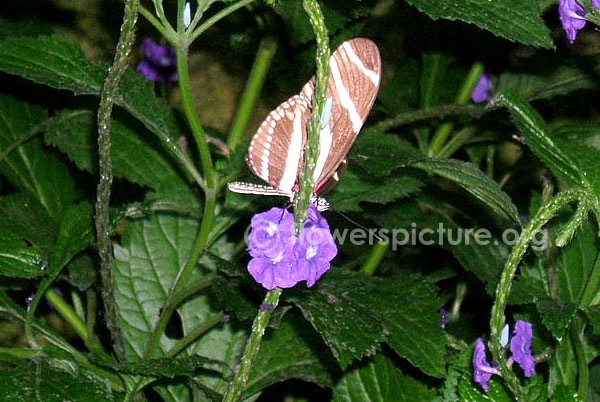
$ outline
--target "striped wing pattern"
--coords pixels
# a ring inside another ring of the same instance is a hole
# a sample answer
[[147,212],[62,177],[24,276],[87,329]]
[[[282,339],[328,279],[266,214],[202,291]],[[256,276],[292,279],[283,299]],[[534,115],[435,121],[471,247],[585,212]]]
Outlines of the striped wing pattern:
[[281,104],[266,117],[251,140],[246,157],[246,162],[252,171],[259,177],[271,185],[279,189],[284,193],[291,195],[302,159],[306,136],[306,122],[310,115],[310,99],[307,103],[305,98],[299,95],[295,95]]
[[[346,156],[364,123],[371,109],[376,98],[380,82],[381,72],[381,60],[377,46],[370,40],[362,38],[356,38],[345,42],[333,53],[329,63],[330,71],[328,82],[327,97],[331,97],[333,101],[329,124],[320,132],[320,154],[315,171],[315,182],[318,188],[335,172]],[[309,99],[312,95],[314,84],[312,80],[306,84],[301,93]]]
[[[378,48],[372,41],[362,38],[355,38],[343,43],[330,57],[330,74],[328,80],[327,97],[332,99],[331,114],[329,122],[322,130],[319,137],[320,145],[320,152],[315,171],[316,191],[334,174],[344,159],[364,123],[377,95],[381,74],[381,62]],[[303,88],[300,94],[292,97],[281,104],[267,116],[254,135],[249,145],[246,161],[253,173],[274,187],[270,193],[284,194],[292,198],[299,170],[303,163],[303,154],[306,137],[306,125],[311,109],[311,99],[314,87],[314,76]],[[230,183],[230,190],[241,192],[251,192],[239,183]]]

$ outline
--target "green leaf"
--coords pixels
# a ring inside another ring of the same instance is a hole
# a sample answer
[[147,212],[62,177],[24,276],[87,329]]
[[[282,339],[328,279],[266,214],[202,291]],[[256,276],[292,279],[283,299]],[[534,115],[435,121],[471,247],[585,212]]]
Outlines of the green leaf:
[[[56,222],[60,222],[65,210],[72,201],[74,194],[74,183],[66,166],[51,152],[43,148],[41,139],[34,138],[12,150],[4,160],[0,160],[0,171],[14,187],[28,192],[38,199],[48,213]],[[18,143],[23,139],[40,130],[41,124],[47,117],[46,111],[39,107],[0,93],[0,150],[6,150]]]
[[558,270],[559,280],[560,300],[564,302],[570,302],[578,305],[582,294],[595,263],[598,252],[596,245],[597,237],[594,229],[592,223],[586,223],[581,227],[573,238],[571,242],[559,252],[556,259],[556,263]]
[[532,109],[522,96],[509,90],[504,92],[497,97],[496,105],[507,107],[513,121],[525,138],[525,142],[536,155],[558,176],[563,179],[567,179],[572,183],[580,186],[589,187],[589,184],[582,173],[576,166],[572,159],[558,147],[557,147],[542,118],[536,111]]
[[296,289],[287,293],[287,297],[300,308],[304,316],[322,336],[344,370],[354,358],[375,354],[379,343],[384,341],[400,355],[429,375],[439,377],[444,375],[443,361],[445,340],[442,330],[437,324],[439,317],[437,310],[441,304],[437,297],[435,288],[419,275],[404,273],[400,276],[383,279],[350,272],[335,267],[321,279],[316,288],[302,291]]
[[365,364],[361,364],[345,373],[334,389],[333,394],[333,401],[340,402],[377,401],[419,402],[432,401],[436,394],[434,390],[428,389],[426,385],[408,376],[403,375],[390,359],[382,353],[378,353]]
[[44,263],[42,256],[39,250],[30,246],[14,232],[4,227],[0,226],[0,275],[29,279],[37,277],[43,274],[43,269],[41,269]]
[[58,233],[58,225],[49,215],[47,211],[35,197],[27,192],[19,192],[6,196],[0,197],[0,226],[3,231],[12,233],[14,236],[24,240],[41,252],[45,259],[49,259],[53,247]]
[[[65,38],[53,36],[37,38],[17,38],[0,41],[0,71],[20,76],[38,83],[80,94],[99,95],[108,66],[96,64],[88,61],[79,46]],[[114,102],[125,109],[139,120],[173,150],[177,147],[174,140],[178,135],[177,126],[172,112],[165,102],[155,96],[152,83],[145,79],[142,75],[131,70],[127,70],[121,80]]]
[[461,402],[510,402],[514,400],[507,392],[502,384],[494,376],[488,383],[490,390],[483,390],[479,384],[475,383],[470,375],[465,374],[459,379],[458,388]]
[[[554,391],[552,395],[551,402],[583,402],[577,391],[569,387],[563,385],[559,385]],[[590,386],[594,383],[593,380],[588,383]],[[592,401],[589,398],[588,401]]]
[[[122,118],[118,118],[112,120],[111,133],[111,152],[114,176],[125,178],[132,182],[153,188],[157,188],[168,183],[172,185],[176,182],[181,182],[181,178],[169,157],[160,148],[142,127],[124,123]],[[76,110],[64,110],[51,120],[45,135],[46,142],[58,147],[62,151],[81,169],[96,173],[98,168],[96,145],[97,129],[95,112],[83,109]]]
[[520,222],[518,211],[509,196],[500,188],[498,184],[473,165],[467,162],[451,159],[427,158],[411,164],[411,165],[425,170],[438,175],[452,181],[466,190],[490,208],[494,213],[510,222]]
[[558,96],[565,95],[578,90],[593,89],[597,86],[594,78],[582,68],[568,65],[556,65],[555,60],[549,60],[543,67],[532,71],[505,72],[500,75],[497,82],[496,91],[500,93],[510,89],[517,92],[526,99],[530,101],[544,99],[549,99]]
[[[114,249],[115,258],[114,262],[115,298],[121,328],[124,334],[126,354],[129,361],[137,361],[141,359],[176,276],[180,269],[186,262],[198,229],[198,220],[180,216],[155,214],[147,218],[130,221],[125,232],[121,235],[121,244],[115,244]],[[183,356],[201,356],[222,362],[230,368],[237,363],[245,338],[244,332],[236,329],[230,324],[224,324],[212,329],[182,352]],[[184,336],[201,325],[216,312],[211,309],[208,297],[197,293],[176,310],[182,324],[182,331]],[[227,370],[222,370],[220,376],[198,375],[199,381],[214,391],[221,393],[227,388],[227,381],[222,377],[232,374]],[[180,385],[176,387],[165,387],[157,388],[161,395],[171,400],[181,397],[186,401],[188,392],[185,386]],[[178,341],[163,335],[160,340],[158,356],[172,348]],[[190,279],[190,284],[204,277],[196,270]]]
[[53,368],[42,362],[34,362],[27,368],[22,368],[5,371],[0,371],[0,381],[3,385],[0,389],[0,400],[7,402],[35,401],[42,400],[46,402],[62,402],[66,401],[79,402],[110,402],[123,399],[115,395],[111,394],[107,389],[82,377],[75,377]]
[[[419,107],[419,100],[418,96],[419,92],[418,80],[419,74],[419,64],[416,60],[407,58],[400,64],[392,77],[382,77],[382,82],[377,97],[378,102],[384,107],[388,115],[393,115]],[[363,133],[359,138],[365,137]]]
[[585,309],[585,312],[592,326],[593,332],[596,335],[600,335],[600,305],[594,305],[596,306],[589,307]]
[[186,356],[181,358],[163,358],[117,363],[112,361],[93,359],[92,362],[117,372],[129,374],[162,378],[173,378],[181,376],[191,376],[200,371],[214,371],[223,370],[223,366],[221,362],[216,361],[200,356]]
[[327,197],[331,205],[331,210],[348,211],[361,211],[360,202],[368,202],[380,204],[384,204],[399,198],[405,197],[418,192],[424,183],[420,180],[414,177],[408,176],[400,176],[388,178],[378,182],[361,178],[351,171],[347,171],[342,177],[339,183]]
[[577,361],[572,343],[570,337],[565,337],[558,345],[552,358],[549,363],[549,377],[548,384],[551,389],[561,384],[573,388],[576,386],[577,372],[578,374]]
[[292,378],[314,383],[327,387],[333,387],[335,380],[334,375],[339,375],[337,365],[330,352],[319,337],[305,320],[296,313],[289,313],[276,329],[269,329],[262,340],[259,353],[253,362],[245,394],[251,395],[272,384]]
[[498,1],[478,0],[458,0],[451,2],[442,2],[435,0],[405,0],[410,4],[414,6],[434,19],[443,18],[453,20],[461,20],[468,23],[472,23],[480,28],[485,29],[501,37],[528,45],[550,48],[554,47],[549,31],[540,15],[539,5],[533,1],[511,0]]
[[447,67],[453,59],[447,55],[439,53],[425,53],[422,57],[422,68],[420,80],[420,109],[426,109],[430,108],[438,103],[438,99],[440,94],[440,90],[443,83]]
[[540,314],[542,322],[551,333],[555,339],[560,340],[565,336],[565,333],[577,311],[578,307],[576,304],[568,303],[560,303],[551,299],[541,299],[536,304],[537,309]]
[[85,201],[71,206],[66,212],[57,237],[55,246],[50,257],[49,268],[46,276],[39,286],[30,307],[28,314],[30,316],[34,315],[38,304],[46,291],[56,279],[60,272],[73,257],[87,247],[94,241],[95,235],[95,230],[93,221],[94,211],[92,206],[89,202]]
[[[474,233],[478,230],[474,225],[467,229],[456,221],[461,218],[460,211],[467,217],[469,212],[464,212],[434,197],[423,194],[416,199],[402,200],[386,210],[382,210],[371,216],[381,228],[387,229],[393,249],[411,242],[408,233],[414,228],[413,223],[423,232],[424,245],[431,245],[435,244],[451,252],[461,265],[466,269],[472,272],[484,282],[488,291],[492,294],[500,277],[501,271],[508,253],[508,248],[498,239],[492,236],[477,243],[474,238]],[[445,230],[438,232],[440,225]],[[394,229],[399,233],[394,237]],[[418,242],[418,238],[411,241]]]
[[51,271],[63,268],[74,256],[87,247],[92,244],[95,238],[94,213],[94,209],[89,202],[84,201],[76,205],[71,206],[65,215],[56,242],[50,261],[50,267]]
[[404,167],[410,162],[421,158],[422,154],[407,141],[400,138],[399,136],[366,129],[358,137],[348,156],[351,166],[361,167],[371,178],[377,178],[390,176],[394,175],[393,170]]
[[0,42],[0,69],[8,73],[18,75],[39,83],[47,85],[55,88],[71,90],[76,94],[96,94],[100,92],[106,72],[100,65],[89,63],[80,47],[70,39],[54,36],[35,38],[20,38],[8,39]]

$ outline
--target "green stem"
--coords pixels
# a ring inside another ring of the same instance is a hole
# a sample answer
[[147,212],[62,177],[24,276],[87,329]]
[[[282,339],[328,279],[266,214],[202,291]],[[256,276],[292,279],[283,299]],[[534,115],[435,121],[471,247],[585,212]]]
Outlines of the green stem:
[[[475,62],[472,66],[459,91],[455,100],[455,103],[460,105],[467,103],[474,88],[477,82],[484,71],[484,68],[483,64],[479,62]],[[439,156],[440,151],[444,145],[454,126],[453,122],[448,122],[441,125],[436,131],[431,141],[429,150],[430,156]]]
[[377,131],[386,131],[392,128],[421,121],[435,119],[441,119],[449,116],[458,115],[467,115],[476,118],[481,117],[486,111],[483,107],[469,104],[461,105],[452,104],[450,105],[443,105],[421,110],[415,110],[403,113],[391,118],[383,120],[370,128]]
[[444,158],[448,158],[451,156],[466,143],[472,138],[475,133],[475,128],[471,126],[467,126],[462,129],[446,143],[439,153],[439,157]]
[[581,401],[585,401],[588,387],[589,374],[588,371],[588,364],[584,347],[584,335],[585,325],[580,317],[575,317],[574,321],[570,329],[570,335],[574,346],[578,369],[578,389],[577,394]]
[[376,269],[386,252],[389,247],[389,242],[381,243],[383,242],[376,242],[371,249],[370,255],[366,261],[361,268],[361,272],[362,272],[368,275],[372,275]]
[[294,203],[296,232],[300,231],[305,218],[315,180],[313,176],[319,153],[320,118],[326,99],[327,84],[329,73],[329,60],[330,54],[328,34],[323,15],[317,0],[303,0],[303,8],[307,13],[316,36],[317,48],[316,58],[317,70],[315,80],[315,86],[312,98],[312,112],[307,125],[307,138],[304,155],[304,165],[299,177],[299,191]]
[[282,289],[278,288],[268,291],[262,304],[269,303],[272,305],[272,309],[267,309],[259,311],[253,323],[252,329],[246,344],[239,368],[235,375],[233,380],[224,397],[222,402],[232,402],[237,401],[246,387],[252,363],[259,351],[262,338],[274,310],[278,304]]
[[273,38],[269,37],[262,40],[257,53],[244,91],[237,109],[227,143],[230,150],[233,151],[243,138],[245,132],[260,94],[268,70],[277,47],[277,41]]
[[530,242],[538,231],[564,206],[587,196],[582,190],[575,188],[559,193],[548,203],[541,207],[536,215],[523,230],[511,252],[503,269],[496,291],[494,304],[491,311],[490,327],[491,341],[491,350],[494,360],[499,363],[499,368],[507,385],[516,398],[520,398],[522,390],[520,382],[514,373],[507,365],[506,357],[502,352],[502,347],[500,343],[500,336],[505,320],[504,312],[516,270],[526,251]]
[[176,35],[172,28],[168,23],[165,26],[164,23],[158,19],[147,9],[141,4],[139,11],[142,16],[161,33],[162,36],[166,38],[169,42],[173,43],[176,39]]
[[225,8],[206,20],[206,21],[193,31],[189,38],[189,43],[191,43],[201,34],[217,22],[235,11],[257,0],[242,0]]
[[206,184],[206,190],[215,188],[215,183],[212,161],[205,134],[197,114],[195,108],[191,92],[188,61],[188,55],[189,45],[184,36],[180,36],[178,42],[175,46],[176,52],[178,79],[183,108],[197,145],[203,169],[204,177]]
[[86,325],[70,306],[55,290],[51,288],[46,291],[45,296],[46,300],[52,304],[56,310],[67,323],[69,323],[82,340],[87,343],[89,337]]
[[199,326],[195,328],[185,336],[174,346],[166,353],[164,357],[171,358],[175,356],[186,348],[195,341],[201,336],[209,330],[221,322],[224,314],[222,313],[214,314]]
[[120,80],[128,65],[128,57],[134,41],[134,35],[139,5],[139,0],[126,0],[124,16],[113,64],[108,70],[108,74],[101,91],[100,104],[97,117],[98,129],[99,180],[97,193],[95,225],[98,242],[98,250],[100,258],[103,290],[102,294],[106,311],[106,320],[116,353],[120,356],[124,356],[124,342],[119,326],[113,292],[112,247],[110,236],[110,222],[109,209],[112,179],[112,164],[110,152],[111,144],[110,132],[111,128],[111,115]]
[[209,234],[213,224],[216,203],[214,191],[210,190],[205,193],[205,206],[202,220],[199,231],[189,257],[185,265],[178,273],[175,279],[166,301],[163,310],[147,344],[144,356],[145,359],[151,358],[155,352],[160,343],[160,338],[164,331],[172,314],[176,310],[178,300],[177,296],[185,287],[193,270],[196,266],[198,260],[204,251],[208,243]]
[[96,344],[97,340],[95,339],[94,332],[96,322],[97,306],[97,296],[95,291],[90,288],[86,293],[86,314],[87,338],[85,339],[85,343],[88,348]]
[[21,359],[30,359],[34,357],[40,353],[40,350],[35,348],[28,348],[8,347],[10,348],[4,347],[0,347],[0,355],[4,354],[5,355],[9,355],[16,358]]

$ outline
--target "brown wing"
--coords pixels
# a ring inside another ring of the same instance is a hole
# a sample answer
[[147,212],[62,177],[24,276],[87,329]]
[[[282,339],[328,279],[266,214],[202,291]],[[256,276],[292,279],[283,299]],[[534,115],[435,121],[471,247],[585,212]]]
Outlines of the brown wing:
[[[321,145],[320,149],[328,148],[328,152],[321,165],[317,164],[316,183],[321,183],[334,173],[347,154],[366,119],[376,98],[381,78],[381,61],[378,49],[374,42],[364,38],[355,38],[341,44],[330,58],[327,97],[333,99],[329,124],[330,144],[327,143],[327,130],[322,131],[320,138]],[[314,77],[304,87],[301,93],[307,100],[311,98],[314,86]]]
[[302,158],[306,136],[306,122],[310,114],[310,105],[303,96],[295,95],[275,108],[261,124],[251,140],[246,157],[246,163],[255,174],[266,182],[288,194],[292,194],[292,188],[296,181],[299,167],[302,162]]

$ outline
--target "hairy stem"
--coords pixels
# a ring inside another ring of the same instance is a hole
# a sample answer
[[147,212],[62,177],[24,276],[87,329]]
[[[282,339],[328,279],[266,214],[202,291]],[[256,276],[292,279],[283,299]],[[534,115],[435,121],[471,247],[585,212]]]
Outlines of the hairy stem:
[[587,196],[581,189],[571,189],[560,193],[549,202],[541,207],[536,215],[523,230],[511,252],[503,269],[500,281],[497,285],[494,304],[492,308],[490,321],[491,349],[494,360],[498,363],[503,378],[515,397],[520,398],[522,390],[520,382],[512,370],[508,367],[506,358],[502,350],[502,346],[500,342],[500,335],[505,322],[504,312],[513,281],[517,268],[534,236],[558,211],[566,205]]
[[111,145],[111,115],[114,102],[120,80],[128,65],[128,57],[132,47],[139,6],[139,0],[126,0],[124,16],[113,64],[108,71],[108,75],[103,85],[97,119],[98,123],[98,140],[99,170],[100,178],[97,190],[97,198],[95,208],[96,212],[95,223],[101,267],[101,273],[103,289],[102,293],[106,314],[106,320],[116,353],[120,356],[124,356],[124,342],[120,331],[113,292],[112,247],[110,236],[110,224],[109,209],[111,190],[111,185],[113,177],[110,151]]
[[433,107],[428,109],[416,110],[402,113],[394,117],[384,120],[369,128],[379,131],[386,131],[390,129],[404,125],[427,120],[440,119],[450,116],[457,115],[467,115],[476,118],[480,117],[485,113],[485,109],[483,107],[474,105],[462,105],[452,104],[450,105],[444,105]]
[[303,6],[308,15],[316,37],[317,49],[316,58],[317,70],[315,80],[315,86],[312,99],[312,113],[307,125],[307,138],[304,155],[304,165],[299,177],[299,190],[294,205],[296,232],[300,231],[305,218],[315,180],[313,176],[319,152],[320,119],[326,100],[327,83],[329,74],[329,62],[330,54],[328,33],[320,6],[316,0],[303,0]]
[[272,308],[259,311],[254,321],[250,335],[246,343],[242,358],[240,362],[239,368],[235,375],[233,380],[224,397],[222,402],[232,402],[237,401],[246,387],[250,372],[252,362],[258,353],[260,348],[261,341],[272,314],[278,304],[282,289],[277,288],[268,292],[264,299],[263,304],[270,303]]

